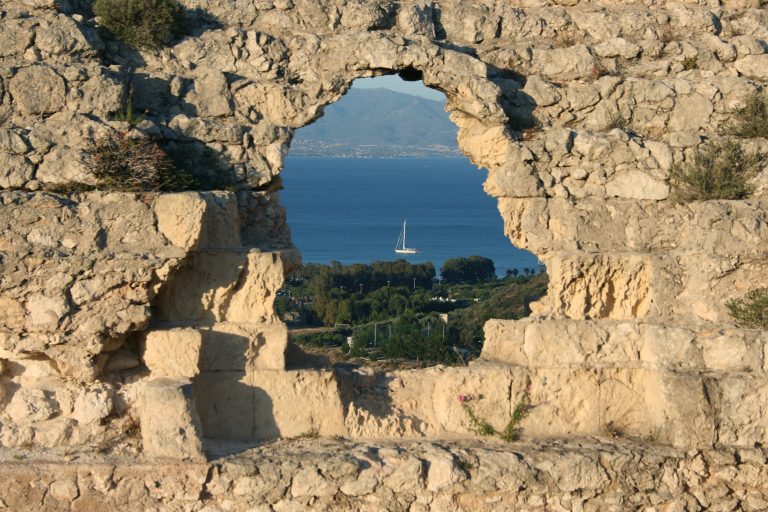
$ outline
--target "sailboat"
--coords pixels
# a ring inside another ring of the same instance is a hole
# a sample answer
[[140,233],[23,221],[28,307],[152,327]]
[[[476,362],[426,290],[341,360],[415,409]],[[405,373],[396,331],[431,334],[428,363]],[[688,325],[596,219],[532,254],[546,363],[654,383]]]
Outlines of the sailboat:
[[413,248],[408,248],[406,245],[406,227],[407,219],[404,221],[402,230],[396,244],[395,252],[401,254],[416,254],[420,252],[417,249]]

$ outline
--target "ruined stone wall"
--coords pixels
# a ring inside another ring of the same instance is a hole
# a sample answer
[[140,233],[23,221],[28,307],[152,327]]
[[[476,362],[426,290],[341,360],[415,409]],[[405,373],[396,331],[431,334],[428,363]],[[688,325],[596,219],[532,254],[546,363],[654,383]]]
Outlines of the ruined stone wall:
[[[751,200],[676,204],[668,198],[670,166],[689,160],[704,141],[721,139],[735,109],[768,81],[768,11],[748,2],[462,2],[258,0],[238,2],[185,0],[193,33],[163,51],[136,52],[103,35],[83,2],[3,1],[0,19],[0,265],[0,443],[6,446],[104,446],[138,418],[148,454],[199,458],[201,436],[245,440],[315,433],[363,438],[467,436],[468,430],[454,395],[463,391],[481,395],[476,407],[498,425],[505,425],[529,383],[534,409],[522,425],[527,436],[546,437],[623,433],[683,447],[746,446],[767,442],[765,333],[734,326],[723,304],[768,280],[768,172],[762,171]],[[482,360],[470,367],[372,375],[321,370],[285,370],[286,333],[271,307],[284,272],[297,261],[276,190],[293,131],[314,121],[360,77],[398,73],[444,92],[461,148],[477,166],[489,170],[485,190],[496,199],[511,241],[544,261],[551,279],[548,294],[535,305],[534,320],[488,323]],[[95,139],[115,131],[158,140],[194,174],[226,176],[235,191],[179,194],[51,193],[75,182],[93,184],[82,157]],[[110,118],[130,100],[143,119],[134,127]],[[766,139],[742,140],[747,149],[768,151]]]
[[276,443],[211,463],[138,462],[97,457],[75,462],[49,461],[36,464],[5,459],[0,467],[0,502],[10,510],[28,510],[31,503],[43,510],[92,512],[130,508],[145,510],[296,510],[333,511],[454,510],[459,511],[558,510],[764,510],[768,503],[766,450],[747,449],[730,452],[707,450],[688,454],[672,449],[631,443],[624,446],[596,442],[520,444],[514,447],[466,441],[451,444],[370,442],[363,444],[329,440],[310,439]]

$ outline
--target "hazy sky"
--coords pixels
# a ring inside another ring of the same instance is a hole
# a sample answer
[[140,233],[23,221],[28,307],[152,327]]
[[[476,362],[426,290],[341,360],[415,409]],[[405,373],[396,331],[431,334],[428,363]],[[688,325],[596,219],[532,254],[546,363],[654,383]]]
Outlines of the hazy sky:
[[440,92],[426,87],[421,81],[413,82],[406,82],[396,75],[389,75],[373,78],[363,78],[355,80],[352,87],[359,88],[384,88],[399,92],[423,97],[434,100],[445,101],[445,96]]

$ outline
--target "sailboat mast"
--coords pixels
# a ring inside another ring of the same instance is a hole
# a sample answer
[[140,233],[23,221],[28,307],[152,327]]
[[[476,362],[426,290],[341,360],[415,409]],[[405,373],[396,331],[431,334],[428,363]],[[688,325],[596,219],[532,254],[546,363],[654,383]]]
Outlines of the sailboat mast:
[[408,219],[404,220],[403,229],[403,249],[407,248],[406,247],[406,226],[407,220]]

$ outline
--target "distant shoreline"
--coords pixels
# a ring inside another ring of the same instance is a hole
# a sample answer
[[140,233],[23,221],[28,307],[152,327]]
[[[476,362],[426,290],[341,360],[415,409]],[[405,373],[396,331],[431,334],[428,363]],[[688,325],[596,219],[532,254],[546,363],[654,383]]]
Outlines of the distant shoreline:
[[455,159],[468,158],[464,155],[407,155],[385,156],[377,155],[373,156],[359,155],[353,155],[349,156],[345,155],[332,155],[310,154],[290,154],[285,158],[313,158],[336,159]]

